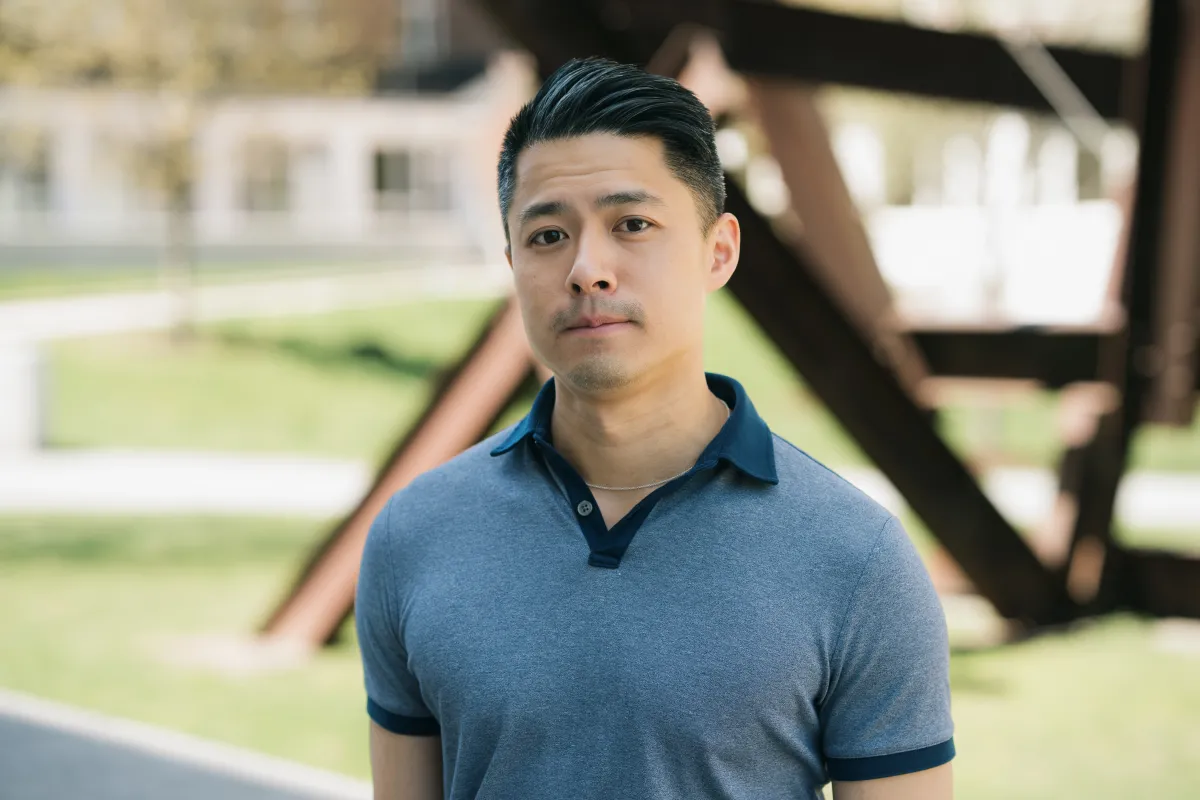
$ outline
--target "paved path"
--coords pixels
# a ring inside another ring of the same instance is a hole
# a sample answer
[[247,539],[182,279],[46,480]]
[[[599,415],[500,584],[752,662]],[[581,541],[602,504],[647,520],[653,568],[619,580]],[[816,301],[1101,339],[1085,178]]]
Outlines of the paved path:
[[0,511],[44,513],[169,514],[190,513],[291,515],[325,517],[341,514],[351,509],[367,488],[373,473],[366,463],[281,456],[209,453],[88,450],[84,451],[44,451],[12,456],[0,456]]
[[372,794],[366,782],[172,731],[77,709],[0,689],[0,796],[6,800],[62,800],[70,797],[91,800],[208,800],[367,800]]
[[[351,509],[367,488],[375,470],[366,463],[278,456],[132,451],[48,451],[0,459],[0,512],[293,514],[320,517],[340,515]],[[1136,473],[1126,477],[1118,498],[1117,517],[1129,525],[1147,528],[1200,528],[1200,474]],[[985,474],[984,489],[1015,524],[1024,525],[1046,519],[1056,492],[1056,477],[1048,470],[1004,468]],[[891,510],[901,510],[904,500],[878,471],[856,468],[840,470],[841,474]]]
[[[1116,519],[1134,527],[1154,529],[1200,528],[1200,473],[1139,472],[1127,475],[1123,481],[1116,502]],[[1036,524],[1046,520],[1052,509],[1057,495],[1057,475],[1048,470],[1032,468],[998,468],[985,472],[981,486],[998,508],[1013,523],[1020,526]],[[883,505],[894,511],[902,509],[905,504],[898,492],[882,474],[870,469],[840,470],[841,474]]]

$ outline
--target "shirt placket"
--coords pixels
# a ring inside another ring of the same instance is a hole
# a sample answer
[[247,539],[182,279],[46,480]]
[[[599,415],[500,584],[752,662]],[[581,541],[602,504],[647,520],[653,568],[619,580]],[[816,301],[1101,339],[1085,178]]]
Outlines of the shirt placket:
[[588,564],[592,566],[614,569],[620,566],[622,556],[643,522],[655,505],[671,492],[677,489],[698,471],[715,466],[706,458],[701,458],[689,472],[672,480],[643,499],[611,529],[607,527],[597,505],[594,494],[576,470],[544,438],[534,435],[534,441],[556,480],[565,493],[573,514],[589,546]]

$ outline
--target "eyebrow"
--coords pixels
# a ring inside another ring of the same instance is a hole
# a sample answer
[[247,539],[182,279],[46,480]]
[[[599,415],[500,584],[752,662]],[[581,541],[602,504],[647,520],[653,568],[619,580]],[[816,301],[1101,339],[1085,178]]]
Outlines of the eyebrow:
[[[664,205],[664,201],[659,197],[644,190],[629,190],[616,192],[604,195],[596,199],[594,206],[599,209],[630,205],[643,204],[658,206]],[[524,226],[533,220],[541,217],[561,215],[566,213],[568,209],[567,204],[561,201],[547,201],[532,204],[521,211],[519,219],[519,226]]]
[[524,226],[529,222],[540,217],[561,215],[567,211],[567,205],[561,201],[547,201],[545,202],[535,203],[522,210],[519,220],[519,226]]
[[665,204],[662,199],[644,190],[633,190],[629,191],[621,191],[598,197],[595,203],[596,208],[601,209],[627,205],[644,204],[660,206]]

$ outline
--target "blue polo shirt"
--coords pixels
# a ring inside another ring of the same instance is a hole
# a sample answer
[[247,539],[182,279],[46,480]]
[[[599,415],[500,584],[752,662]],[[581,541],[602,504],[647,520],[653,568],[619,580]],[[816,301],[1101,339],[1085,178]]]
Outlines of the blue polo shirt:
[[736,380],[709,373],[708,385],[731,409],[730,417],[687,474],[657,489],[608,530],[587,485],[550,441],[555,382],[546,382],[526,419],[417,479],[393,496],[372,525],[365,547],[356,595],[356,622],[364,666],[368,714],[378,725],[397,734],[441,736],[445,797],[451,800],[561,799],[630,800],[818,798],[828,780],[866,780],[941,766],[954,757],[945,620],[928,575],[898,520],[836,474],[771,432]]

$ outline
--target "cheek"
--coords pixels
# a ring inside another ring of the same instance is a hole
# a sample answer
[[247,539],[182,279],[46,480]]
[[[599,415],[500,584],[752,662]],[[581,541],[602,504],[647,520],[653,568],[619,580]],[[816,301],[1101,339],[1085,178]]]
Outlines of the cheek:
[[536,328],[535,324],[542,314],[542,310],[546,304],[544,292],[531,281],[516,279],[514,283],[515,294],[524,317],[531,328]]
[[538,269],[531,265],[514,265],[513,274],[514,290],[523,318],[528,339],[532,345],[547,341],[553,336],[549,329],[552,316],[562,308],[561,281],[557,279],[552,268]]
[[689,333],[703,324],[703,312],[707,293],[706,272],[701,263],[701,255],[692,248],[673,248],[660,254],[651,268],[644,271],[645,281],[642,287],[647,295],[654,298],[652,302],[658,318],[670,321],[673,328]]

